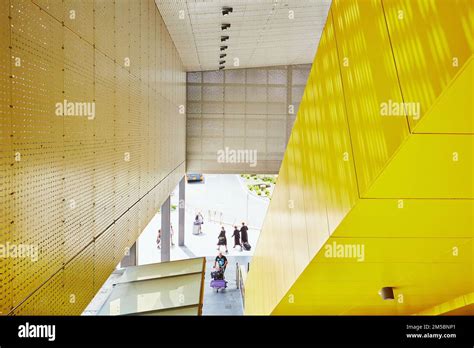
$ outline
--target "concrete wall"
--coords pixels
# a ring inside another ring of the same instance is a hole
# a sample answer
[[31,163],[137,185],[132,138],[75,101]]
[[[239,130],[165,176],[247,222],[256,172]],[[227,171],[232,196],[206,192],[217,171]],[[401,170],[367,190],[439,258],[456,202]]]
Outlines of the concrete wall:
[[[286,146],[297,112],[311,65],[294,65],[218,71],[194,72],[187,74],[187,172],[210,173],[278,173]],[[242,151],[240,158],[237,151]]]

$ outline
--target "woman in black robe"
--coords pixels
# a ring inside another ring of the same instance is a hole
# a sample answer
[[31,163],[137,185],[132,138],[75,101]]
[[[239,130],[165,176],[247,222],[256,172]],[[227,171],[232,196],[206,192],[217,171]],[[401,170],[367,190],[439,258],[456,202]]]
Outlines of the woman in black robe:
[[242,243],[248,243],[248,227],[244,224],[246,223],[242,222],[242,228],[240,230]]
[[228,253],[227,243],[226,236],[226,232],[223,226],[222,225],[220,233],[218,237],[217,250],[220,250],[220,246],[223,245],[224,245],[226,249],[226,253]]
[[235,248],[238,244],[242,249],[242,246],[240,242],[240,231],[237,226],[234,226],[234,231],[232,237],[234,237],[234,244],[233,248]]

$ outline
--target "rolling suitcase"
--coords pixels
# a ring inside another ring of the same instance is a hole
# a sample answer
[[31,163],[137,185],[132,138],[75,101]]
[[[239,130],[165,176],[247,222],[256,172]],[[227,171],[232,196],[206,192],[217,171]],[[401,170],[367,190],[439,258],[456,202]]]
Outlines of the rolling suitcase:
[[200,234],[201,230],[201,224],[199,223],[194,222],[193,225],[193,235],[197,235]]
[[247,251],[251,250],[251,247],[249,243],[248,242],[244,242],[243,245],[242,244],[244,250]]

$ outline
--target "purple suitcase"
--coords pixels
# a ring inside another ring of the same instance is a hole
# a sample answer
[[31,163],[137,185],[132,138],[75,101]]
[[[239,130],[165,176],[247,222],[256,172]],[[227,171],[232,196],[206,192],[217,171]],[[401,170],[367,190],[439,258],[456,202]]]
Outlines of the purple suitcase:
[[225,289],[227,286],[227,281],[223,280],[211,280],[210,286],[218,291],[220,290],[218,289]]

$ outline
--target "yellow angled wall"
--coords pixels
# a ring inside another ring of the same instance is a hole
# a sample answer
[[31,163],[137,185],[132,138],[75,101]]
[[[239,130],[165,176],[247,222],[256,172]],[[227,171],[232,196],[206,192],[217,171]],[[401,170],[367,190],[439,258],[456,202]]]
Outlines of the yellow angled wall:
[[[246,314],[415,314],[473,292],[473,167],[473,136],[472,71],[474,7],[470,1],[335,0],[332,4],[281,168],[276,186],[252,262],[246,285]],[[328,259],[323,251],[334,243],[365,246],[364,262],[348,259]],[[421,112],[417,115],[402,107],[401,115],[384,115],[382,106],[390,103],[414,102]],[[384,286],[393,286],[402,301],[382,301],[377,292]]]
[[[313,64],[297,118],[291,135],[280,171],[276,187],[252,263],[252,268],[246,286],[246,313],[253,314],[270,313],[296,278],[300,274],[345,215],[353,206],[358,196],[355,173],[347,121],[344,112],[344,98],[339,69],[333,22],[329,17],[318,48],[317,58]],[[314,129],[324,129],[328,132],[315,132]]]
[[[8,0],[0,2],[0,175],[0,244],[29,245],[38,248],[38,260],[34,262],[27,258],[0,258],[0,314],[80,314],[130,247],[184,173],[185,149],[185,115],[179,114],[179,105],[185,105],[185,72],[173,43],[153,0],[88,1]],[[95,118],[55,116],[55,104],[64,101],[96,103]]]

